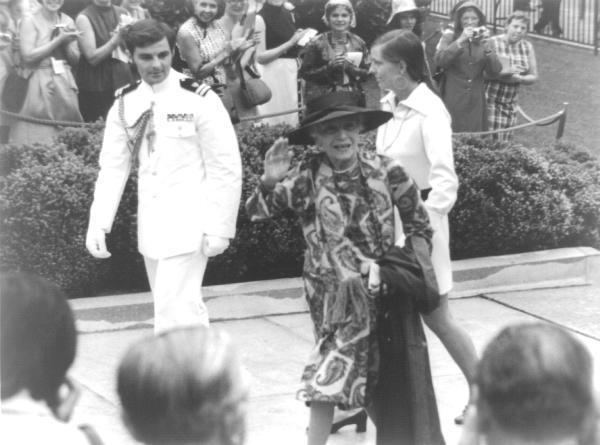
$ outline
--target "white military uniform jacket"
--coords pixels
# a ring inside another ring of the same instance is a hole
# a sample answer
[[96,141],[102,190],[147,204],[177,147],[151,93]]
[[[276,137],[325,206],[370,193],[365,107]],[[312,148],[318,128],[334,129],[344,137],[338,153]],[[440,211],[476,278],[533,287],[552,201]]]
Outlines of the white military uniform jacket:
[[[216,94],[203,87],[197,93],[183,88],[179,82],[186,77],[172,69],[166,80],[152,86],[142,81],[137,88],[124,94],[124,118],[127,126],[133,125],[141,115],[153,105],[153,121],[155,132],[153,150],[149,151],[148,138],[144,135],[139,151],[138,194],[138,246],[140,253],[149,258],[160,259],[193,252],[201,248],[203,234],[227,238],[234,237],[241,190],[241,162],[236,135],[227,112]],[[134,159],[127,143],[128,136],[119,115],[119,97],[107,115],[106,128],[99,161],[100,167],[90,214],[90,227],[110,231]]]

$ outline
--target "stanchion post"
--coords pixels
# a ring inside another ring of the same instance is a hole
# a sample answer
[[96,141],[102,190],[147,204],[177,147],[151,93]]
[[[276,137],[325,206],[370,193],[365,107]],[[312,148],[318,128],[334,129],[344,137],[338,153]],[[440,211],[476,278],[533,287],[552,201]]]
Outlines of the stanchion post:
[[563,104],[563,108],[562,113],[559,120],[557,129],[556,138],[557,141],[561,139],[564,133],[564,131],[566,123],[567,115],[568,103],[566,102],[564,103]]
[[496,34],[497,28],[497,12],[500,2],[500,0],[496,0],[494,1],[493,20],[493,33]]
[[594,55],[598,56],[599,44],[599,23],[600,19],[599,12],[599,6],[600,0],[594,0],[593,22],[592,26],[593,30],[594,51]]

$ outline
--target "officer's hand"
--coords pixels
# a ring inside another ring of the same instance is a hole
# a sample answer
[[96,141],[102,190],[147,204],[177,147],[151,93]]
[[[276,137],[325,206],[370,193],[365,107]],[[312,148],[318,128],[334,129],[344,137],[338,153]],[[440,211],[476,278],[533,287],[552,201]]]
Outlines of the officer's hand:
[[103,259],[109,258],[112,255],[108,251],[106,247],[106,243],[105,239],[106,233],[101,229],[97,229],[89,228],[87,233],[86,240],[86,247],[90,254],[96,258]]
[[203,239],[202,250],[205,256],[212,257],[218,255],[222,253],[226,250],[229,245],[229,240],[230,239],[216,236],[204,235]]

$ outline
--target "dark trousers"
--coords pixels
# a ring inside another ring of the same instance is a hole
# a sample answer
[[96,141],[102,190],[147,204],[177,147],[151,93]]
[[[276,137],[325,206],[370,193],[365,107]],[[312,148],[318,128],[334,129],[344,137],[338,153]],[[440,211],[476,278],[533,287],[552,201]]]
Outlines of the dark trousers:
[[555,36],[561,35],[562,31],[559,21],[560,5],[561,0],[542,0],[542,12],[540,18],[534,27],[536,32],[541,33],[545,27],[549,24],[551,25],[552,33]]
[[114,101],[114,91],[93,92],[83,91],[80,90],[78,96],[79,108],[85,122],[94,122],[100,118],[106,119],[107,114]]

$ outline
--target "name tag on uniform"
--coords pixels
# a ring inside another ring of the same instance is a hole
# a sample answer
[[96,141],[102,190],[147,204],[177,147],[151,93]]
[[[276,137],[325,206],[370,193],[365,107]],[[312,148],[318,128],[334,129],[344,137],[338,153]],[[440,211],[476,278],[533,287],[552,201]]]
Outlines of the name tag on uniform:
[[181,122],[193,122],[194,118],[194,114],[192,113],[167,113],[167,118],[166,118],[168,123]]
[[53,58],[55,57],[51,57],[51,64],[54,74],[64,74],[66,71],[64,60],[58,59]]

